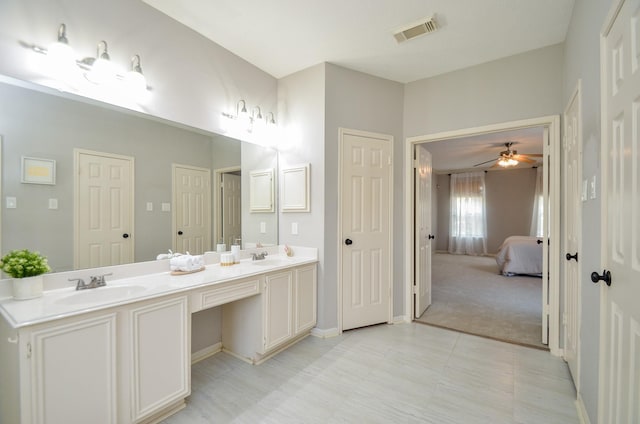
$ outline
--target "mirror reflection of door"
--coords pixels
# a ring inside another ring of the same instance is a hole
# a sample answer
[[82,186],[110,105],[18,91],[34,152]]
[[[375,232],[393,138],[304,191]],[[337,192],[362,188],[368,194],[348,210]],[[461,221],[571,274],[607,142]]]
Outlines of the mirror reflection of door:
[[75,149],[75,210],[75,256],[74,265],[75,269],[90,268],[129,263],[134,262],[133,205],[134,188],[133,183],[134,161],[132,157]]
[[221,176],[221,187],[220,222],[222,223],[221,234],[221,238],[228,248],[233,244],[234,240],[241,237],[241,176],[239,171],[231,173],[223,173]]
[[174,252],[184,253],[188,252],[193,255],[199,255],[211,249],[211,190],[210,185],[211,175],[209,169],[173,164],[173,208]]

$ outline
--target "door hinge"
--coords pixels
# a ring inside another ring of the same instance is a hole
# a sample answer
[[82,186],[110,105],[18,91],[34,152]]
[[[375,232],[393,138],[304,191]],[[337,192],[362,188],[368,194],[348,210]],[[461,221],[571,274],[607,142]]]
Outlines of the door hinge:
[[545,304],[543,307],[543,314],[545,315],[549,315],[549,309],[550,311],[549,304]]
[[418,168],[419,164],[419,163],[418,159],[414,159],[413,162],[413,168],[416,169]]
[[26,356],[27,358],[31,358],[32,354],[32,346],[30,342],[28,342],[26,346],[26,351],[27,349]]
[[417,294],[418,290],[417,289],[417,285],[414,284],[413,287],[413,294]]

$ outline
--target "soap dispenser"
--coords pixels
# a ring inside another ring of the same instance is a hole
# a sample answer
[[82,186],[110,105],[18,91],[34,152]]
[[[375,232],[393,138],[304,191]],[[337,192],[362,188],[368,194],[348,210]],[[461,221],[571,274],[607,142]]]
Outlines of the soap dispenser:
[[231,245],[231,251],[234,257],[234,262],[239,264],[240,260],[240,246],[241,240],[240,238],[236,238],[235,240],[234,238],[234,244]]

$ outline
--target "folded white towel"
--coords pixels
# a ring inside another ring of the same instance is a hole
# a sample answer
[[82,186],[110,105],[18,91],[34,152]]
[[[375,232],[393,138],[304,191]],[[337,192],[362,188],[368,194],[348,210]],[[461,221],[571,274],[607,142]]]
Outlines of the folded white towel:
[[192,255],[187,254],[170,258],[170,267],[171,271],[181,271],[186,272],[198,270],[204,266],[204,259],[203,255],[192,256]]

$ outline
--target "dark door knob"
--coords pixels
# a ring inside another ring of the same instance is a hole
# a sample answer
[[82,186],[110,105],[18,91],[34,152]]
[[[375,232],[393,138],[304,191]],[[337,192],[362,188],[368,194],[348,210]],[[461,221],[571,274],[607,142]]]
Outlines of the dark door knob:
[[129,237],[129,234],[125,233],[121,236],[126,239]]
[[569,254],[571,253],[566,253],[566,260],[569,261],[572,259],[575,259],[576,262],[578,262],[578,252],[577,252],[573,255]]
[[344,245],[350,245],[354,242],[352,240],[347,238],[344,243],[346,244]]
[[435,236],[430,234],[429,234],[428,238],[429,240],[434,239],[435,239]]
[[597,283],[600,281],[604,281],[607,285],[607,286],[611,286],[612,282],[611,274],[610,271],[604,270],[602,275],[600,275],[596,272],[592,272],[591,274],[591,278],[592,282]]
[[178,233],[178,235],[183,235],[183,231],[179,230]]

